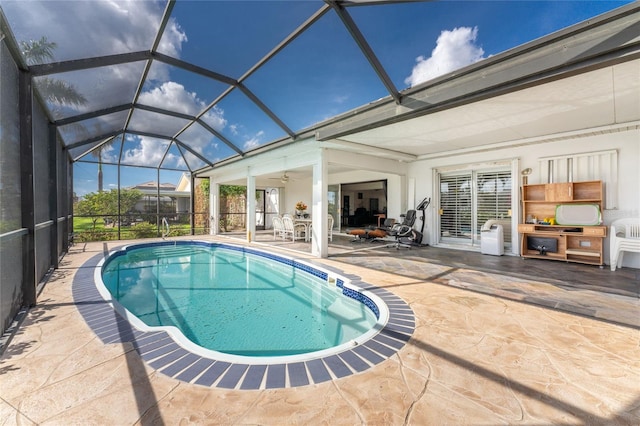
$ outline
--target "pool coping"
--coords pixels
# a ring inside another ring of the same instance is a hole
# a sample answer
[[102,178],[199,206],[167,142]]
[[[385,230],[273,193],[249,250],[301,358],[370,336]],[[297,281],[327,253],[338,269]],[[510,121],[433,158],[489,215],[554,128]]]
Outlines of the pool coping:
[[[388,321],[378,333],[354,346],[337,353],[309,360],[278,363],[258,363],[232,362],[195,353],[184,348],[166,331],[142,331],[116,310],[111,301],[105,299],[99,292],[94,276],[94,271],[106,256],[99,254],[86,261],[73,278],[72,291],[75,304],[88,325],[104,344],[115,344],[130,343],[142,359],[152,368],[165,375],[184,382],[210,387],[249,390],[290,388],[321,383],[363,372],[392,356],[408,342],[415,329],[415,317],[413,311],[405,301],[387,290],[362,281],[359,277],[322,264],[322,268],[348,278],[359,290],[369,292],[382,300],[388,308]],[[235,246],[231,244],[219,243],[224,246]],[[289,257],[273,254],[279,257]]]

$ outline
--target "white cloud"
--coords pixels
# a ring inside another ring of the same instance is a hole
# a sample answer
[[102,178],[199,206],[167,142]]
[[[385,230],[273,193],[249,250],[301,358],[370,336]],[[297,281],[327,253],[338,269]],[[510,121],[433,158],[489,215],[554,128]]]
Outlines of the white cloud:
[[349,98],[349,96],[347,95],[338,95],[334,96],[333,102],[339,104],[344,104]]
[[261,141],[264,136],[264,132],[263,131],[259,131],[259,132],[249,139],[244,142],[243,146],[244,150],[249,150],[253,148],[255,148],[259,146]]
[[[100,154],[103,162],[108,163],[117,163],[119,153],[119,149],[120,145],[118,144],[109,143],[104,146]],[[118,150],[115,149],[114,145],[117,145]],[[114,139],[117,140],[119,139]]]
[[227,121],[224,116],[224,110],[220,108],[216,105],[201,117],[205,122],[218,131],[222,131],[227,125]]
[[[148,137],[132,136],[131,138],[128,134],[127,141],[137,142],[134,148],[128,148],[123,152],[122,163],[128,165],[142,165],[146,166],[157,167],[160,163],[170,141],[166,140]],[[175,162],[176,161],[175,156],[169,153],[163,164]],[[126,147],[130,146],[130,143],[127,143]]]
[[[149,50],[152,46],[164,9],[163,3],[158,1],[115,0],[111,1],[7,1],[2,3],[3,9],[18,40],[37,40],[44,36],[51,42],[55,42],[54,61],[59,61]],[[89,100],[88,104],[77,107],[65,107],[65,116],[132,102],[145,64],[144,60],[139,62],[72,72],[51,76],[52,78],[70,83]],[[192,115],[198,115],[208,104],[196,94],[189,91],[182,85],[170,80],[170,66],[154,60],[145,87],[153,87],[140,94],[139,102],[162,107]],[[156,165],[165,151],[167,141],[144,137],[136,137],[126,145],[122,160],[125,164],[146,165]],[[186,32],[175,19],[171,19],[165,29],[158,48],[161,53],[180,58],[183,44],[187,42]],[[196,124],[183,133],[180,140],[208,158],[217,151],[213,134]],[[203,121],[216,130],[221,132],[229,127],[223,108],[214,107],[202,116]],[[172,149],[162,165],[170,166],[184,164],[183,158]],[[172,120],[165,123],[144,123],[154,129],[167,128]],[[104,155],[117,161],[118,152],[104,151]],[[105,128],[110,129],[115,125],[106,121],[109,117],[105,117]],[[246,143],[259,143],[257,134]],[[235,128],[226,131],[236,136],[240,130]]]
[[436,42],[436,46],[431,53],[430,57],[419,56],[410,76],[405,79],[405,83],[413,86],[432,79],[484,59],[484,52],[482,48],[476,44],[476,39],[478,31],[477,27],[472,28],[468,27],[460,27],[449,31],[442,31]]
[[170,105],[171,110],[182,113],[194,116],[198,114],[206,106],[204,102],[198,98],[196,93],[187,91],[183,85],[172,81],[167,81],[149,91],[141,93],[139,97],[139,103],[153,106]]
[[[184,86],[176,82],[169,81],[141,94],[138,101],[142,104],[154,106],[171,105],[171,110],[194,116],[198,114],[206,107],[206,103],[198,97],[197,93],[186,90]],[[127,149],[123,155],[123,161],[129,164],[157,165],[166,146],[166,140],[160,148],[158,144],[160,140],[151,138],[140,137],[138,147],[131,149]],[[179,137],[180,141],[188,145],[197,152],[204,154],[205,148],[211,147],[213,136],[209,131],[196,124],[190,127]],[[218,130],[224,129],[227,124],[224,113],[220,108],[214,107],[206,113],[203,117],[207,123]],[[162,166],[177,167],[184,167],[184,161],[182,156],[174,155],[170,152],[165,159]],[[166,128],[163,132],[163,123],[141,123],[144,128],[154,129],[161,133],[174,133]],[[191,154],[186,154],[190,161],[196,161]],[[171,122],[167,121],[167,125],[172,126]]]
[[[18,40],[40,39],[44,35],[49,41],[57,43],[57,47],[54,52],[55,60],[64,60],[131,52],[151,49],[163,12],[163,5],[159,2],[131,0],[112,1],[53,1],[49,2],[9,1],[3,4],[12,27]],[[164,32],[161,45],[164,53],[179,57],[181,46],[188,37],[173,18],[168,24]],[[120,31],[114,31],[114,27],[124,29]]]
[[[9,1],[2,4],[18,41],[37,40],[44,36],[57,45],[53,52],[55,61],[59,61],[149,50],[152,45],[163,14],[163,5],[159,2],[130,0],[114,1],[46,1],[42,2],[20,1]],[[68,82],[89,100],[91,104],[71,109],[77,112],[84,112],[110,106],[131,102],[140,78],[144,63],[140,62],[51,76],[52,78]],[[175,20],[171,19],[165,29],[160,46],[162,52],[179,58],[183,44],[187,39],[186,34]],[[169,68],[163,64],[153,65],[152,78],[168,80]]]

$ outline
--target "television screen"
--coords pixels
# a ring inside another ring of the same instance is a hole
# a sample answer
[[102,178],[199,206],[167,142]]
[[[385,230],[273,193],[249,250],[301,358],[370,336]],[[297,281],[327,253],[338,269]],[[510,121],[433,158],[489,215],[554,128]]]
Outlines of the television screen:
[[538,251],[543,254],[547,252],[552,252],[554,253],[558,251],[558,240],[554,238],[541,237],[533,236],[527,236],[527,248],[530,250],[534,250]]

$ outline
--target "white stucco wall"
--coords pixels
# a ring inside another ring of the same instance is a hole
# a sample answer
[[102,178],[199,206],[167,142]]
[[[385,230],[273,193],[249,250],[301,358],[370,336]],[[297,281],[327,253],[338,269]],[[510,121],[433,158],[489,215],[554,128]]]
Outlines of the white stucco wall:
[[[483,152],[465,153],[418,161],[408,165],[408,179],[415,179],[415,199],[419,200],[426,196],[433,197],[436,190],[434,183],[433,169],[459,165],[475,164],[500,160],[519,159],[521,169],[532,168],[533,172],[529,177],[529,183],[546,183],[546,176],[539,173],[539,158],[612,150],[618,150],[618,176],[617,205],[615,209],[605,209],[603,213],[604,224],[608,225],[615,219],[625,217],[640,217],[640,130],[636,129],[604,134],[588,134],[570,139],[507,148]],[[640,268],[640,254],[627,253],[623,265]],[[437,218],[433,204],[427,213],[426,221],[428,230],[435,229]],[[605,259],[607,264],[609,257],[609,237],[605,242]],[[436,244],[437,236],[427,231],[430,244]],[[566,182],[566,176],[554,176],[554,182]]]
[[[541,173],[540,158],[613,150],[617,152],[618,165],[616,203],[615,208],[605,209],[603,213],[604,224],[608,225],[615,219],[625,217],[640,217],[640,129],[628,130],[606,132],[587,130],[576,136],[548,137],[554,141],[531,143],[527,141],[504,148],[462,153],[452,153],[408,163],[354,153],[323,148],[314,141],[299,143],[217,170],[223,180],[234,178],[242,179],[237,184],[244,184],[242,180],[249,173],[257,175],[279,171],[304,170],[303,176],[292,180],[285,184],[274,185],[274,181],[265,181],[271,186],[277,186],[284,189],[281,193],[281,212],[293,212],[296,201],[303,201],[309,205],[312,201],[312,183],[311,170],[319,155],[325,154],[328,168],[336,170],[328,175],[329,184],[350,183],[386,179],[388,183],[388,217],[396,218],[426,197],[434,198],[433,170],[442,168],[496,162],[510,163],[519,162],[520,170],[531,167],[534,171],[529,177],[529,183],[546,183],[547,174]],[[433,245],[437,243],[437,237],[434,233],[437,207],[433,201],[425,215],[425,242]],[[624,266],[640,268],[640,254],[625,254]],[[607,264],[609,257],[609,238],[605,242],[605,258]],[[514,196],[514,216],[519,208],[519,198]],[[566,182],[566,176],[554,176],[554,182]],[[257,188],[267,187],[264,183],[257,182]],[[517,237],[517,230],[513,228],[513,234]]]

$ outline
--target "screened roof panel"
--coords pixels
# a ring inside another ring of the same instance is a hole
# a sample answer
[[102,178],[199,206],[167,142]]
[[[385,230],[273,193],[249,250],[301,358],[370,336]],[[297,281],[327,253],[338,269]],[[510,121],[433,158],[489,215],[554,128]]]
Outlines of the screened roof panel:
[[128,114],[128,110],[117,112],[96,117],[65,125],[59,126],[58,128],[63,138],[66,145],[71,145],[75,143],[87,140],[97,135],[102,135],[111,133],[122,129],[127,118]]
[[133,131],[151,133],[169,138],[173,137],[177,132],[190,122],[189,120],[164,114],[139,109],[135,109],[133,113],[127,129],[129,131]]
[[276,123],[261,109],[237,88],[218,103],[216,107],[203,116],[202,120],[217,131],[242,151],[246,151],[259,146],[267,142],[286,136],[286,131]]
[[184,114],[195,116],[202,112],[210,103],[228,88],[228,84],[170,65],[155,60],[151,65],[149,75],[144,84],[137,103],[171,110]]
[[48,75],[34,78],[34,83],[45,100],[55,119],[70,117],[83,113],[95,111],[132,102],[144,67],[144,62],[128,63]]
[[[457,1],[458,8],[451,8],[451,2],[430,2],[409,2],[381,5],[377,7],[353,7],[348,10],[399,90],[408,88],[518,46],[596,15],[593,2],[585,0],[577,11],[566,1],[534,1],[537,13],[531,14],[531,2],[513,1]],[[527,30],[523,30],[523,22],[527,22]],[[403,27],[410,30],[397,31]]]
[[[181,59],[235,79],[239,78],[323,4],[320,0],[297,1],[177,1],[172,12],[172,17],[178,22],[186,37],[182,44],[182,49],[179,53]],[[173,37],[169,31],[165,31],[159,51],[172,56],[167,50],[165,40]]]
[[329,12],[275,57],[247,79],[246,85],[292,129],[299,130],[369,102],[389,95],[381,81],[369,65],[365,57],[340,21],[335,13]]
[[121,164],[135,166],[158,167],[170,142],[168,139],[163,139],[152,137],[126,134],[121,157],[120,158]]
[[[44,63],[102,56],[150,49],[160,24],[164,8],[164,2],[137,1],[2,1],[2,7],[9,21],[17,41],[39,40],[43,37],[56,44],[53,50],[54,59],[32,60],[26,62],[31,63]],[[174,34],[170,42],[179,45]]]
[[192,153],[187,150],[183,150],[184,158],[185,158],[188,166],[190,170],[196,170],[204,167],[208,164],[201,159]]
[[[519,2],[459,1],[362,1],[351,0],[257,1],[136,1],[132,0],[50,1],[0,0],[12,32],[2,43],[37,41],[31,47],[44,47],[44,55],[36,55],[37,49],[27,51],[26,62],[66,145],[71,146],[74,157],[99,144],[103,135],[127,132],[161,133],[166,139],[127,134],[123,155],[109,151],[114,164],[121,160],[126,164],[158,167],[173,137],[180,142],[189,166],[215,163],[282,138],[295,139],[301,132],[322,121],[385,98],[404,106],[400,90],[462,67],[621,6],[632,1],[586,1],[582,0]],[[606,43],[626,43],[632,35],[614,34]],[[172,146],[162,166],[169,165],[177,154]],[[602,55],[602,44],[592,48]],[[375,140],[362,142],[376,147]]]
[[70,149],[71,158],[97,162],[101,161],[105,164],[118,164],[118,163],[122,140],[122,135],[118,135],[115,137],[83,145]]
[[188,166],[185,162],[184,157],[174,141],[169,147],[162,162],[160,166],[164,168],[177,169],[186,171],[189,170]]
[[237,155],[237,152],[201,125],[196,122],[184,131],[178,138],[179,141],[204,157],[208,159],[213,163]]

